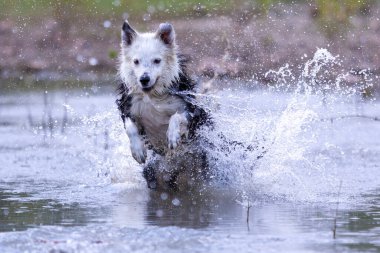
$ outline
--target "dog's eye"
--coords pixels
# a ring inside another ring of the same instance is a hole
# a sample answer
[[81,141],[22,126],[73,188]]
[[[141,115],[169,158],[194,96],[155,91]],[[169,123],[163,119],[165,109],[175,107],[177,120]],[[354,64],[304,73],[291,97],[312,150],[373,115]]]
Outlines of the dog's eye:
[[139,60],[138,59],[134,59],[133,61],[135,65],[138,65],[139,64]]
[[155,64],[159,64],[161,61],[161,59],[157,58],[153,60],[154,65]]

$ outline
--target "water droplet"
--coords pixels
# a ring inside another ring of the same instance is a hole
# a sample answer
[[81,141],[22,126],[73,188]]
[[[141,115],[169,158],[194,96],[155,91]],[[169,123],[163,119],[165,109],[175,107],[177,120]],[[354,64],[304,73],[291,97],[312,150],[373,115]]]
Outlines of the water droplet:
[[158,217],[162,217],[164,214],[163,210],[160,209],[156,211],[156,216]]
[[147,13],[143,15],[143,20],[146,21],[150,21],[151,19],[151,15],[148,13]]
[[112,23],[110,22],[112,21],[107,20],[106,21],[105,20],[103,24],[104,28],[110,28]]
[[175,206],[179,206],[180,204],[180,200],[178,198],[174,198],[172,201],[172,204]]
[[98,60],[96,58],[92,57],[89,59],[89,63],[91,66],[95,66],[98,65]]
[[161,195],[160,196],[162,200],[167,200],[168,198],[168,194],[166,193],[161,193]]

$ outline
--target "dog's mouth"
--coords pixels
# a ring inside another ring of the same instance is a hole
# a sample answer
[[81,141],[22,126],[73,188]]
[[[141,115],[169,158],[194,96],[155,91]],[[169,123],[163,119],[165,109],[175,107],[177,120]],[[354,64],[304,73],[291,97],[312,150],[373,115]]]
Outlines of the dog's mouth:
[[142,89],[144,92],[148,92],[152,90],[154,86],[153,84],[152,86],[146,87],[142,87]]
[[149,91],[153,90],[154,86],[155,86],[159,79],[159,77],[157,77],[156,81],[150,86],[146,87],[142,87],[142,90],[145,92],[151,92]]

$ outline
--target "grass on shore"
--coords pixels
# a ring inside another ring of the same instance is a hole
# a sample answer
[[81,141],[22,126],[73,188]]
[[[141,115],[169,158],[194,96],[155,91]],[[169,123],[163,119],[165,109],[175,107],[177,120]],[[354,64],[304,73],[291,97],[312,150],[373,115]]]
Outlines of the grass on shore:
[[267,12],[271,5],[278,3],[286,3],[290,4],[301,3],[316,7],[320,15],[323,19],[327,19],[345,20],[355,13],[369,11],[371,5],[375,3],[375,0],[309,0],[305,1],[299,0],[235,0],[231,1],[225,0],[188,0],[184,1],[166,0],[135,1],[131,0],[60,0],[55,1],[47,0],[21,0],[11,1],[7,0],[0,2],[0,18],[8,17],[45,16],[54,16],[61,15],[72,16],[78,13],[91,17],[104,16],[121,16],[125,14],[132,16],[150,15],[154,17],[166,16],[164,17],[178,17],[204,15],[206,13],[219,13],[228,14],[237,9],[255,9]]

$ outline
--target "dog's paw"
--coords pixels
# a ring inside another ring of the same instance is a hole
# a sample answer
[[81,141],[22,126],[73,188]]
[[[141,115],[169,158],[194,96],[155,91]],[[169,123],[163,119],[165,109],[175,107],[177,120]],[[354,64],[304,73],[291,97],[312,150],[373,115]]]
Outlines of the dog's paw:
[[168,130],[167,136],[168,142],[168,147],[171,149],[175,149],[178,145],[179,144],[181,139],[180,132],[179,130],[171,129],[172,130]]
[[145,163],[147,155],[146,150],[143,144],[140,140],[136,140],[132,142],[131,141],[130,149],[131,147],[131,152],[133,157],[137,162],[141,164]]
[[187,122],[186,118],[181,114],[175,113],[170,119],[168,128],[167,133],[168,147],[171,149],[175,149],[179,144],[181,140],[181,136],[185,134],[186,132],[184,128],[186,128]]

